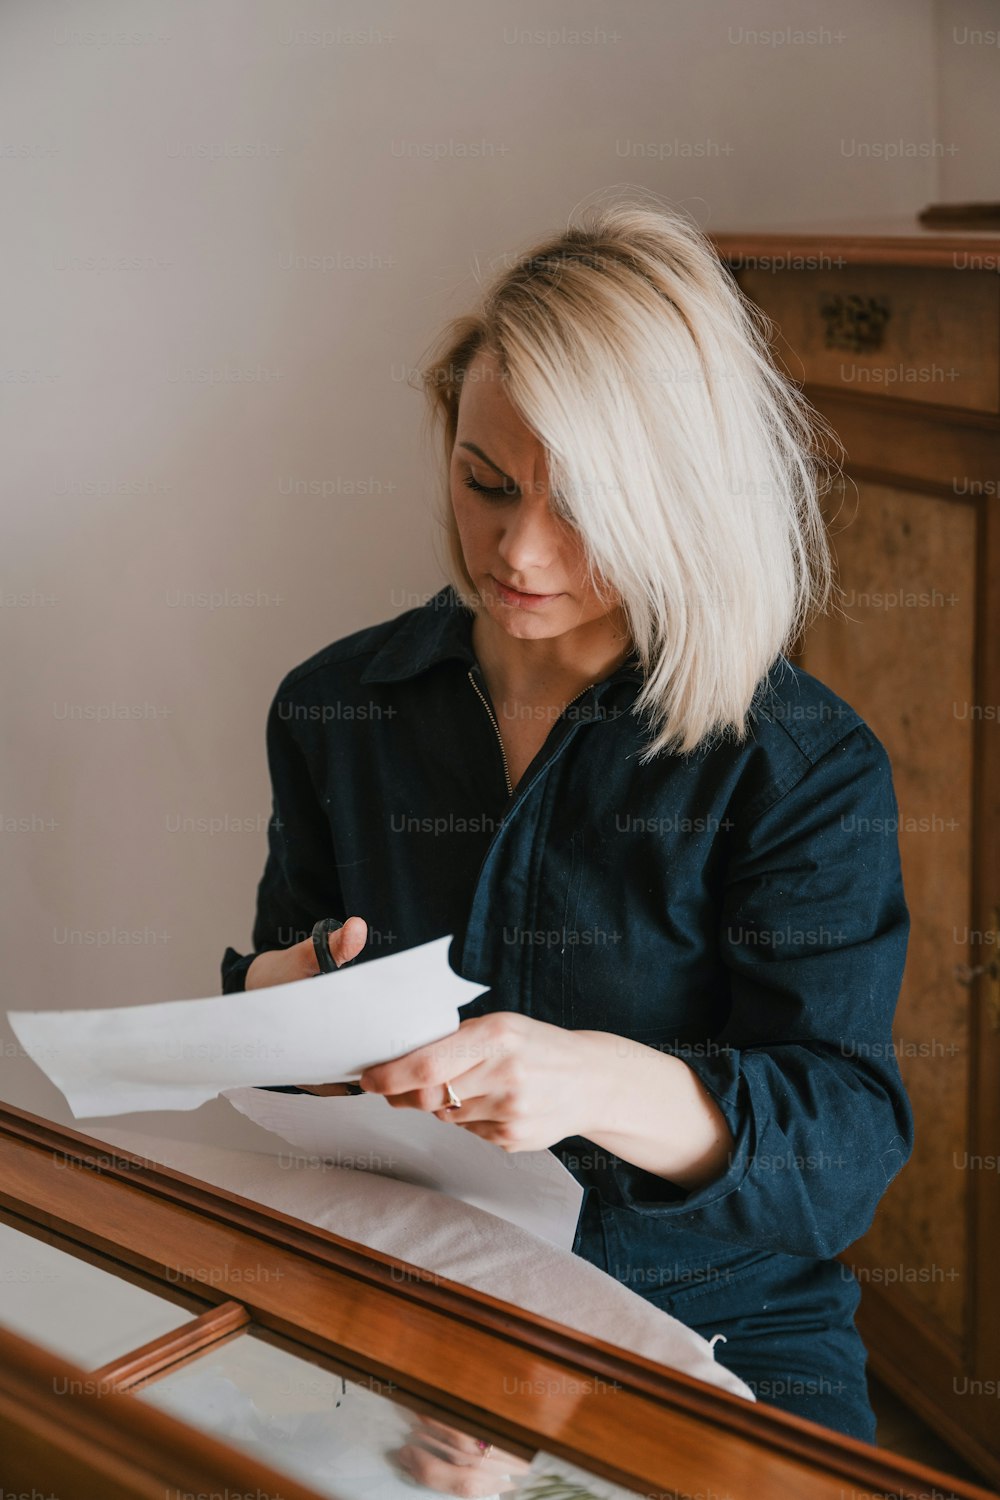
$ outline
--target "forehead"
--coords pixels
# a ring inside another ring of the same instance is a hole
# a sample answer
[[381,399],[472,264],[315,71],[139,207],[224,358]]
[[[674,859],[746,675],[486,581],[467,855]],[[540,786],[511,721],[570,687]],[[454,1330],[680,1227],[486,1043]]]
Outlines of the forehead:
[[540,447],[537,437],[510,402],[496,356],[486,351],[477,354],[466,368],[461,385],[458,413],[457,443],[466,438],[481,443],[484,437],[496,443],[497,439],[519,447]]

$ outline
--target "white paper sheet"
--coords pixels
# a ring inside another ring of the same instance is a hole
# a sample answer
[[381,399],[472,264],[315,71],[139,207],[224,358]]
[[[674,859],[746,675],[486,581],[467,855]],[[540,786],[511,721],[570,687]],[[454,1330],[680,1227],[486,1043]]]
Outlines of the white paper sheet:
[[356,1080],[367,1067],[402,1055],[457,1030],[459,1007],[483,992],[483,986],[459,977],[447,962],[451,934],[407,950],[288,984],[209,998],[76,1011],[8,1012],[8,1018],[21,1046],[64,1094],[75,1118],[143,1110],[196,1108],[227,1089],[255,1084],[296,1084]]
[[562,1248],[571,1251],[584,1189],[553,1153],[547,1150],[512,1153],[426,1111],[391,1106],[379,1095],[344,1097],[276,1093],[251,1087],[223,1091],[223,1095],[246,1116],[276,1135],[273,1149],[289,1170],[323,1171],[323,1163],[373,1172],[434,1189],[506,1219]]

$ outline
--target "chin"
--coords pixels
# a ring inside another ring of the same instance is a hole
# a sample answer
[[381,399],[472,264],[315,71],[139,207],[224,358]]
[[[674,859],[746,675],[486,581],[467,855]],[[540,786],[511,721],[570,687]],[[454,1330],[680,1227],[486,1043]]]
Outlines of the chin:
[[496,619],[509,636],[521,639],[540,639],[553,637],[564,633],[564,628],[550,622],[543,624],[540,620],[529,618],[520,617],[513,619]]
[[545,615],[530,610],[496,604],[491,600],[484,605],[490,616],[506,633],[515,638],[532,639],[550,638],[564,633],[572,623],[565,620],[563,610],[557,607],[546,610]]

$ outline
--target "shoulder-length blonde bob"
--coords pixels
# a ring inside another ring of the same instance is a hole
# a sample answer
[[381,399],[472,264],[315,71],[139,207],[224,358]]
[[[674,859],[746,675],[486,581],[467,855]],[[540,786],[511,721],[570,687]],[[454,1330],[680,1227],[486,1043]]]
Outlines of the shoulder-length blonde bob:
[[[481,295],[478,311],[450,322],[419,377],[443,430],[446,476],[454,444],[463,378],[479,350],[496,355],[508,398],[545,448],[551,507],[580,533],[591,583],[611,606],[620,599],[644,676],[632,712],[649,714],[650,740],[640,764],[663,752],[687,753],[716,738],[746,739],[748,714],[757,684],[817,611],[825,609],[835,584],[818,496],[827,488],[831,451],[842,451],[831,428],[772,363],[768,350],[769,320],[743,295],[700,230],[679,212],[625,202],[584,209],[560,235],[544,240],[497,274]],[[466,608],[480,608],[478,594],[465,566],[446,477],[443,521],[448,537],[446,574]]]

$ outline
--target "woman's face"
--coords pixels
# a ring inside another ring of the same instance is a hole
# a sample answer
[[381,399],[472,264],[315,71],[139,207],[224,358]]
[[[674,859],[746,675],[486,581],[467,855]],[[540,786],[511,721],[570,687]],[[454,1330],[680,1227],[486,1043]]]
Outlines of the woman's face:
[[550,511],[547,465],[541,443],[507,400],[495,357],[483,351],[469,364],[462,384],[457,429],[450,470],[451,498],[467,570],[491,618],[513,637],[535,639],[550,638],[609,615],[609,606],[587,583],[582,542],[576,529]]

